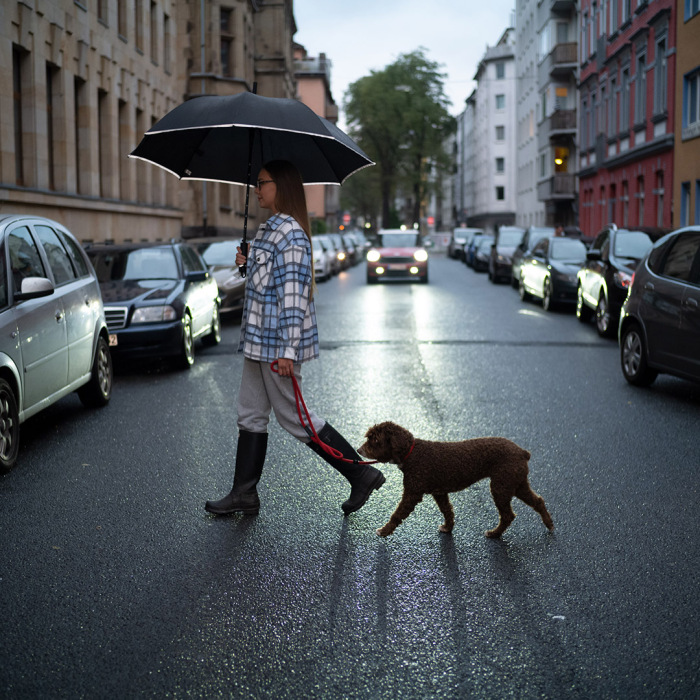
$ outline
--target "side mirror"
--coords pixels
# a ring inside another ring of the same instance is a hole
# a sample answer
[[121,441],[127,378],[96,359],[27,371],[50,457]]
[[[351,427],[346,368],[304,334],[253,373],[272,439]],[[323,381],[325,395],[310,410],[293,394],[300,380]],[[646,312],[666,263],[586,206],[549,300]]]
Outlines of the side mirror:
[[586,256],[587,260],[592,261],[598,261],[602,259],[601,255],[601,251],[598,249],[592,249],[587,251]]
[[14,294],[15,300],[24,300],[44,297],[51,295],[54,291],[54,285],[48,278],[36,277],[27,277],[22,280],[20,292]]
[[203,270],[201,271],[193,271],[187,272],[185,277],[187,282],[199,282],[206,281],[210,276],[208,271]]

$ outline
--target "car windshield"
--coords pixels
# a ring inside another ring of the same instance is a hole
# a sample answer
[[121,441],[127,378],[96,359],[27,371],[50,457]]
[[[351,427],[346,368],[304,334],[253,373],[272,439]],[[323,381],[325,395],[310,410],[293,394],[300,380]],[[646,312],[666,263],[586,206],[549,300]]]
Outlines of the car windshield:
[[117,251],[91,252],[92,262],[100,282],[127,280],[160,279],[179,279],[178,270],[174,252],[168,248],[147,248]]
[[635,231],[619,230],[615,238],[613,254],[618,257],[625,258],[637,259],[641,260],[652,246],[652,242],[650,238],[646,233],[639,231]]
[[522,239],[523,235],[523,231],[511,230],[500,230],[499,233],[499,244],[506,246],[512,246],[514,247],[518,245]]
[[207,265],[212,266],[216,265],[223,266],[231,266],[235,265],[235,261],[237,242],[231,241],[221,241],[203,244],[198,245],[198,250],[204,259]]
[[583,263],[586,259],[586,247],[580,240],[576,239],[561,238],[559,239],[553,239],[550,244],[550,260],[566,261],[574,263]]
[[477,245],[479,251],[483,251],[491,248],[494,242],[493,238],[485,237],[480,239]]
[[406,233],[385,233],[381,235],[381,247],[416,247],[419,245],[418,240],[418,234],[408,232]]

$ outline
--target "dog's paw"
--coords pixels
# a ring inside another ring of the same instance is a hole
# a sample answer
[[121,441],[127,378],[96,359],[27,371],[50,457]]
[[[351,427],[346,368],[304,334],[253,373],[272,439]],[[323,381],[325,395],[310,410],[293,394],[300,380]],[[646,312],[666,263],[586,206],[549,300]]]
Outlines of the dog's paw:
[[452,527],[449,527],[443,523],[439,527],[439,531],[443,533],[451,533],[453,529]]
[[377,535],[381,537],[386,537],[393,533],[393,529],[392,529],[385,526],[376,530]]
[[501,533],[496,529],[492,529],[494,530],[489,530],[484,533],[487,538],[496,539],[500,538]]

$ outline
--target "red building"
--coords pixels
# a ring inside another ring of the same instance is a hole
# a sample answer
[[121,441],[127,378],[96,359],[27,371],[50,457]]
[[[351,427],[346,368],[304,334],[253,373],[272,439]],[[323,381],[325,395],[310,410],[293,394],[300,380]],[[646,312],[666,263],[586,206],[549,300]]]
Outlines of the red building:
[[676,37],[676,1],[671,0],[582,0],[580,14],[580,101],[579,220],[582,231],[593,236],[605,225],[612,222],[621,227],[672,227],[672,215]]

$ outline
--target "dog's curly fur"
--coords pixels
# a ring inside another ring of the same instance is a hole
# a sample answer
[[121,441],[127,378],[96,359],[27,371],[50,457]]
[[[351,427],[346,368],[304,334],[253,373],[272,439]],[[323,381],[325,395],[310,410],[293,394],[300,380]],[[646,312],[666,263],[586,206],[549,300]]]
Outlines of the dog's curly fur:
[[417,439],[406,429],[392,422],[384,422],[371,427],[366,434],[366,441],[358,451],[364,457],[386,463],[395,463],[403,473],[403,495],[394,513],[385,525],[376,532],[383,537],[390,535],[402,521],[406,519],[426,494],[432,495],[446,521],[438,528],[442,532],[451,532],[454,526],[454,513],[448,494],[465,489],[479,480],[490,477],[491,492],[500,516],[499,525],[485,533],[488,538],[499,538],[516,517],[510,505],[514,495],[538,512],[547,528],[551,530],[555,527],[543,499],[531,489],[528,479],[530,453],[508,439],[500,437],[486,437],[454,442],[440,442]]

